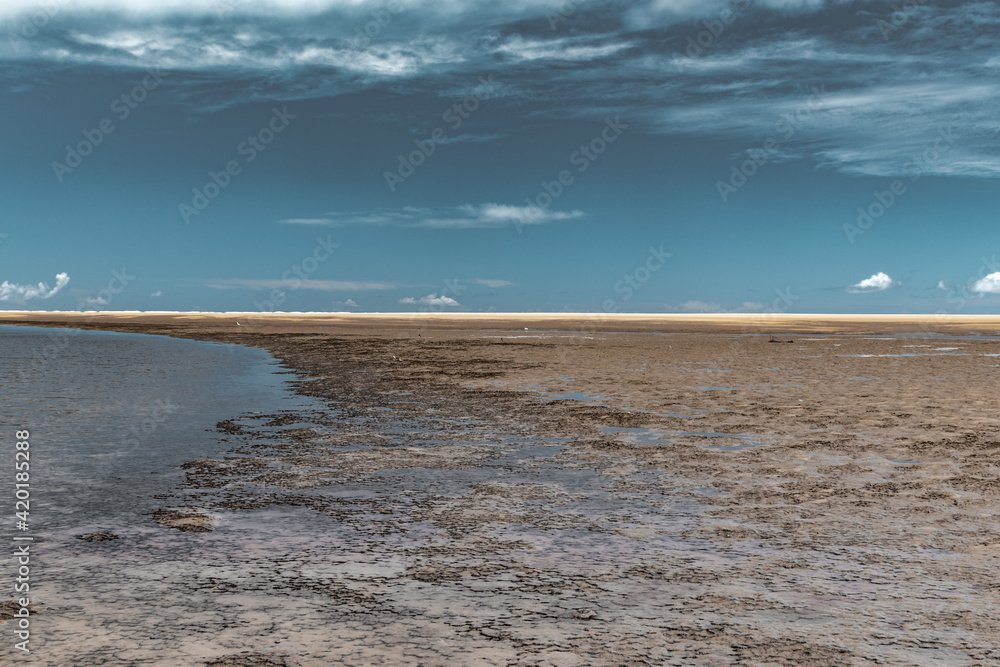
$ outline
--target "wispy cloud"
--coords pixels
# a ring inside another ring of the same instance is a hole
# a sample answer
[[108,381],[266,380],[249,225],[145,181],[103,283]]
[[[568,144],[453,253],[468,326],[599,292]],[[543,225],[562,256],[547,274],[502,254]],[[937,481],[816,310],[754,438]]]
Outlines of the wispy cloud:
[[716,313],[759,313],[766,312],[765,304],[757,302],[744,302],[735,307],[725,307],[718,303],[701,300],[689,300],[676,305],[665,304],[664,308],[668,312],[699,314]]
[[290,218],[288,219],[283,219],[278,221],[279,224],[302,225],[324,226],[332,224],[334,222],[329,218]]
[[[572,15],[573,31],[551,32],[546,16],[567,6],[564,0],[497,2],[485,0],[406,0],[403,13],[361,48],[354,32],[385,6],[384,0],[283,0],[268,3],[237,0],[62,0],[33,39],[17,39],[17,19],[38,8],[38,0],[5,0],[0,7],[17,47],[0,49],[0,59],[84,64],[89,67],[173,68],[171,91],[204,110],[248,101],[331,97],[394,85],[452,97],[457,81],[500,66],[505,73],[504,101],[525,123],[612,113],[634,122],[632,132],[724,138],[756,148],[771,136],[779,143],[769,160],[794,160],[842,173],[890,177],[922,175],[1000,178],[1000,138],[995,115],[1000,102],[1000,63],[993,38],[1000,25],[999,3],[968,1],[921,3],[889,40],[879,32],[876,19],[891,20],[897,0],[869,0],[860,4],[843,0],[754,0],[704,46],[689,47],[732,4],[731,0],[587,0]],[[483,218],[454,215],[428,217],[427,226],[485,226]],[[447,141],[484,143],[500,139],[499,133],[466,131]],[[292,219],[287,224],[322,224],[325,217]],[[808,90],[815,84],[826,91],[819,99],[810,99]],[[942,130],[954,138],[950,144],[939,142]]]
[[482,279],[474,279],[469,282],[483,285],[494,289],[512,286],[514,285],[514,283],[506,280]]
[[48,299],[60,292],[70,281],[69,275],[65,272],[55,275],[56,282],[55,286],[50,288],[46,283],[40,282],[35,285],[22,285],[5,281],[0,284],[0,301],[9,301],[22,302],[33,299]]
[[405,286],[394,283],[367,281],[306,280],[297,280],[291,281],[271,279],[225,279],[203,283],[205,286],[216,289],[234,289],[241,288],[291,290],[313,290],[335,292],[345,292],[389,290]]
[[472,143],[477,144],[494,142],[503,139],[507,135],[501,134],[477,134],[463,133],[447,139],[444,143],[448,144],[463,143]]
[[845,288],[846,292],[855,294],[860,293],[866,293],[883,291],[901,284],[897,281],[893,280],[890,276],[883,272],[879,272],[863,280],[858,283]]
[[698,300],[688,300],[675,307],[667,306],[668,310],[673,310],[674,312],[689,313],[712,313],[723,312],[722,306],[717,303]]
[[583,217],[583,212],[578,210],[566,211],[554,211],[532,206],[520,206],[489,203],[476,205],[468,204],[432,217],[428,217],[419,222],[418,226],[434,228],[494,228],[507,226],[511,224],[528,225],[536,225],[559,221],[570,220]]
[[149,297],[158,297],[162,296],[163,292],[160,290],[159,290],[152,292]]
[[531,206],[521,206],[492,203],[481,203],[442,208],[426,208],[406,207],[399,209],[383,209],[361,212],[349,212],[331,213],[325,218],[328,222],[314,224],[345,225],[390,225],[445,229],[470,229],[499,228],[511,225],[537,225],[580,218],[585,214],[580,210],[558,211]]
[[451,297],[444,295],[438,296],[436,292],[417,299],[410,297],[406,297],[399,300],[399,304],[413,305],[417,304],[431,306],[447,306],[456,307],[461,305],[458,301]]

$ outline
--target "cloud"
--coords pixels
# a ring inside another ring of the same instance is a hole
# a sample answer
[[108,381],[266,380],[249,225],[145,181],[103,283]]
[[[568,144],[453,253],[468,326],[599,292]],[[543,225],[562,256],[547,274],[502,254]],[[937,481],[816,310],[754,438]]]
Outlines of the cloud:
[[719,304],[706,302],[699,300],[691,300],[681,303],[677,309],[679,312],[690,313],[713,313],[722,312],[722,308]]
[[290,219],[283,219],[278,221],[279,224],[306,225],[320,226],[329,225],[334,222],[328,218],[292,218]]
[[878,272],[854,285],[844,288],[849,293],[866,293],[883,291],[901,284],[894,280],[884,272]]
[[576,219],[585,216],[581,210],[557,211],[534,206],[521,206],[493,203],[481,203],[442,208],[428,208],[406,207],[399,209],[381,209],[364,212],[329,213],[331,224],[344,225],[406,226],[439,229],[475,229],[500,228],[511,225],[536,225]]
[[331,305],[344,307],[349,308],[359,308],[358,304],[352,299],[349,298],[343,301],[333,301]]
[[974,282],[971,290],[979,293],[1000,294],[1000,272],[994,272]]
[[56,284],[51,289],[46,283],[40,282],[36,285],[22,285],[4,281],[0,286],[0,301],[8,301],[23,302],[32,299],[46,299],[50,298],[59,292],[70,282],[70,278],[66,272],[56,274]]
[[148,295],[151,297],[158,297],[162,296],[163,292],[159,290],[158,290]]
[[493,288],[499,288],[513,286],[515,283],[505,280],[479,279],[473,279],[471,282]]
[[[550,16],[567,8],[566,0],[492,2],[485,0],[404,0],[404,11],[364,45],[355,38],[372,19],[371,12],[385,11],[385,0],[65,0],[39,4],[39,0],[4,0],[0,9],[9,48],[0,48],[0,59],[21,60],[27,74],[8,76],[18,85],[44,77],[29,68],[54,62],[101,68],[165,68],[171,74],[171,93],[202,111],[251,102],[340,97],[366,89],[383,93],[390,82],[410,96],[420,92],[455,98],[456,81],[473,80],[493,67],[504,72],[503,103],[524,123],[620,114],[632,132],[722,138],[758,149],[768,137],[778,142],[768,162],[792,160],[849,174],[885,177],[928,175],[993,178],[1000,176],[1000,140],[994,112],[1000,104],[1000,62],[993,37],[1000,26],[999,4],[974,0],[919,4],[889,37],[880,33],[877,20],[891,21],[897,0],[756,0],[743,4],[725,0],[587,0],[552,29]],[[52,5],[45,24],[31,40],[17,32],[35,10]],[[448,141],[495,142],[499,134],[468,131]],[[748,3],[723,24],[719,15]],[[823,95],[810,95],[812,86],[823,86]]]
[[476,134],[464,133],[449,138],[443,142],[447,144],[464,143],[488,143],[505,138],[505,134]]
[[299,289],[325,291],[342,291],[351,292],[355,291],[386,290],[395,289],[404,285],[392,283],[369,281],[302,280],[294,279],[286,280],[266,279],[226,279],[205,283],[203,285],[216,289],[234,289],[239,288],[293,290]]
[[947,281],[941,280],[940,279],[936,286],[937,289],[945,291],[949,291],[950,289],[946,282]]
[[764,313],[773,311],[762,303],[758,302],[744,302],[734,308],[727,308],[718,303],[699,300],[688,300],[678,305],[666,304],[664,305],[666,312],[687,313],[731,313],[735,314],[740,313]]
[[431,306],[458,306],[462,305],[453,298],[443,295],[439,296],[435,293],[433,293],[415,300],[413,297],[408,297],[398,300],[402,304],[413,305],[417,304]]
[[741,313],[764,313],[767,308],[764,303],[756,302],[744,302],[732,312]]
[[552,211],[535,206],[520,206],[489,203],[476,205],[469,204],[459,207],[446,216],[424,218],[418,226],[434,228],[497,228],[512,224],[521,225],[536,225],[579,218],[584,215],[582,211]]
[[89,306],[99,306],[108,305],[109,301],[102,297],[86,297],[81,300],[81,304]]

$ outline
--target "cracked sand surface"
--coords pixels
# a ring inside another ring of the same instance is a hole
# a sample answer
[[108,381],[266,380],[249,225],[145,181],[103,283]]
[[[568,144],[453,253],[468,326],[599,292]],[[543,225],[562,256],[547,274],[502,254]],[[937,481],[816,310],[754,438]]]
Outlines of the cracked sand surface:
[[[184,465],[188,484],[163,502],[165,520],[107,541],[75,542],[73,555],[94,575],[80,584],[78,609],[45,608],[50,625],[33,664],[404,665],[1000,665],[997,514],[1000,506],[997,370],[1000,341],[795,337],[790,346],[713,331],[681,336],[544,333],[500,345],[496,331],[405,329],[360,332],[241,335],[240,341],[267,348],[300,375],[299,390],[327,402],[329,408],[306,413],[232,415],[218,426],[224,453]],[[170,333],[235,342],[237,336],[190,327]],[[182,532],[169,527],[169,520],[195,521],[208,532]],[[594,400],[550,400],[575,393]]]

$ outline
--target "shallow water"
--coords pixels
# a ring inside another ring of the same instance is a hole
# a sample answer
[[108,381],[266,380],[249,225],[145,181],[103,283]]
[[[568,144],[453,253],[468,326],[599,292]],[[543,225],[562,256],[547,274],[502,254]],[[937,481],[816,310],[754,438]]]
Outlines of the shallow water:
[[[234,546],[216,539],[194,543],[190,536],[156,524],[149,514],[177,500],[166,499],[183,481],[179,463],[212,455],[227,446],[215,423],[251,409],[271,414],[308,407],[304,399],[292,393],[277,361],[264,351],[238,346],[204,343],[157,336],[0,326],[0,432],[5,443],[13,443],[15,429],[30,430],[30,497],[29,530],[15,532],[13,515],[3,526],[4,538],[31,537],[31,596],[42,608],[31,624],[33,653],[19,657],[19,663],[35,665],[73,665],[81,646],[102,642],[101,636],[131,637],[127,651],[141,645],[152,624],[179,637],[186,629],[166,617],[191,612],[181,602],[185,592],[174,579],[195,556],[193,552],[220,549],[210,560]],[[13,482],[13,446],[3,447],[7,454],[0,458],[0,481]],[[77,536],[110,530],[121,539],[96,544],[80,541]]]
[[[219,435],[212,430],[216,423],[252,407],[267,412],[302,407],[302,399],[289,390],[277,361],[264,351],[243,347],[133,334],[0,326],[0,434],[11,439],[15,429],[28,429],[31,434],[31,527],[41,538],[50,530],[88,525],[94,522],[132,522],[156,504],[152,496],[167,490],[181,478],[176,465],[220,450]],[[12,459],[0,460],[0,479],[10,479]]]

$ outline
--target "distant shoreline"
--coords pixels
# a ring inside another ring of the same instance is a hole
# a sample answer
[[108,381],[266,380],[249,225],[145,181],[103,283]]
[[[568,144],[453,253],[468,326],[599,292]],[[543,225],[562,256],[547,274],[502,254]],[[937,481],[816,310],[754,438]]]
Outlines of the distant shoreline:
[[904,333],[983,334],[1000,335],[1000,315],[854,314],[635,314],[613,313],[449,313],[427,312],[398,313],[198,312],[150,311],[0,311],[0,323],[98,328],[178,326],[193,327],[207,332],[246,333],[293,333],[328,332],[332,325],[346,333],[373,327],[401,332],[430,327],[444,329],[528,329],[609,332],[737,333],[782,334],[808,333],[855,334]]

